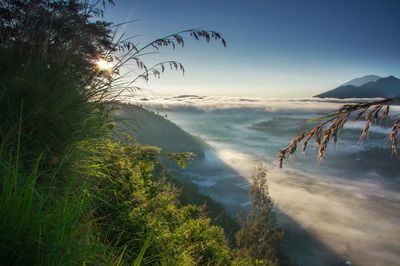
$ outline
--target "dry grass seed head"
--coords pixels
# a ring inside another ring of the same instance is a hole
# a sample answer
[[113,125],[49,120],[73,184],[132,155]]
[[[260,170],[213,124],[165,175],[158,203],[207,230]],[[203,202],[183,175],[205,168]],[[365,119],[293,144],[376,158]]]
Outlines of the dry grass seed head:
[[398,156],[398,150],[397,152],[398,146],[398,135],[400,127],[400,120],[396,120],[392,127],[390,134],[390,139],[392,143],[391,147],[392,151],[392,155],[394,155]]

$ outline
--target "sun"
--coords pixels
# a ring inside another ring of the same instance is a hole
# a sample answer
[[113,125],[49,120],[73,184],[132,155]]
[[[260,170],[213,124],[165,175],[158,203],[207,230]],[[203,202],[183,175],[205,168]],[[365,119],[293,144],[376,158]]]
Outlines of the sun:
[[96,61],[97,68],[102,71],[111,71],[113,66],[112,65],[111,63],[101,58]]

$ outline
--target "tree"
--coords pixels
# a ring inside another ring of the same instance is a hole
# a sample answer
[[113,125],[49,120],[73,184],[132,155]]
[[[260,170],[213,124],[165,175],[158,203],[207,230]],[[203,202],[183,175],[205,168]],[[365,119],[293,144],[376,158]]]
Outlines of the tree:
[[273,204],[269,195],[266,176],[267,176],[267,169],[262,163],[254,169],[253,176],[253,181],[251,189],[251,199],[252,203],[250,212],[242,223],[242,227],[236,235],[238,250],[240,256],[248,257],[254,265],[278,265],[278,252],[281,241],[283,235],[282,230],[278,227],[275,214],[273,211]]

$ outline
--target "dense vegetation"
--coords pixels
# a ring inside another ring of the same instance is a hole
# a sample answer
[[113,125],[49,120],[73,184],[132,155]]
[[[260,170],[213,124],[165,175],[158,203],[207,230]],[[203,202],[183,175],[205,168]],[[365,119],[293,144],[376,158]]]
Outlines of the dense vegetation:
[[[141,77],[147,79],[150,72],[157,75],[157,69],[149,69],[134,57],[141,50],[130,43],[121,41],[114,42],[111,24],[101,20],[102,9],[86,1],[68,0],[46,1],[3,0],[0,4],[0,215],[0,265],[74,265],[78,264],[107,265],[246,265],[252,261],[258,263],[265,260],[265,253],[258,259],[256,254],[236,250],[232,242],[230,247],[223,228],[216,225],[222,223],[213,217],[211,203],[204,207],[198,199],[191,202],[189,195],[180,192],[179,183],[167,173],[161,162],[161,158],[173,160],[182,165],[191,155],[186,153],[162,153],[158,147],[143,145],[128,137],[122,142],[111,137],[114,124],[109,105],[104,102],[115,96],[115,92],[127,88],[125,83],[121,88],[119,66],[105,72],[96,66],[96,61],[100,59],[109,61],[127,58],[138,62],[138,68],[145,70]],[[153,45],[164,46],[182,44],[183,40],[179,33],[155,41]],[[195,38],[223,40],[217,32],[198,30],[186,31]],[[121,57],[113,56],[115,52],[125,48],[127,52]],[[167,62],[173,66],[181,67],[177,62]],[[276,242],[268,248],[276,250]],[[270,217],[271,205],[266,207]],[[272,261],[277,262],[274,250]],[[242,230],[241,236],[246,235],[246,230]]]

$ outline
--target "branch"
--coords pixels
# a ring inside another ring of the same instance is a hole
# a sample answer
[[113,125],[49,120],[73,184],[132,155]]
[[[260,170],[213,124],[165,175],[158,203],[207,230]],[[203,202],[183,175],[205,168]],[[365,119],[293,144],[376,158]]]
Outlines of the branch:
[[[333,140],[334,145],[336,145],[338,135],[341,130],[352,114],[357,113],[354,119],[356,120],[364,120],[365,124],[358,142],[360,145],[367,135],[371,124],[377,120],[382,120],[389,117],[390,105],[400,100],[400,96],[395,98],[391,98],[363,103],[349,104],[343,105],[340,109],[333,113],[326,116],[308,120],[311,121],[322,121],[316,126],[303,132],[292,140],[289,145],[279,151],[277,158],[279,164],[279,168],[283,168],[283,161],[294,154],[298,146],[302,143],[302,153],[305,153],[308,143],[313,139],[315,139],[318,149],[318,160],[322,161],[326,152],[328,143]],[[392,143],[391,147],[392,151],[392,154],[397,155],[398,135],[400,128],[400,120],[396,120],[393,124],[389,137]]]

